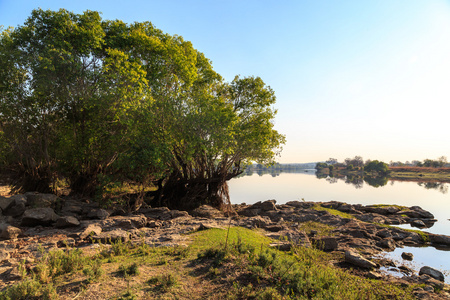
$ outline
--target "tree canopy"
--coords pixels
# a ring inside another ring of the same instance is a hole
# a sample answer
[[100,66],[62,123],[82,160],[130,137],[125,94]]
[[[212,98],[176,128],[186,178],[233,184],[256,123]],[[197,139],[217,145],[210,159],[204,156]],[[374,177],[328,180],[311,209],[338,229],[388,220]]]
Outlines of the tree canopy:
[[110,183],[132,182],[143,188],[155,182],[160,186],[156,196],[161,205],[190,207],[205,203],[220,206],[227,197],[226,181],[240,174],[244,165],[253,161],[260,163],[272,163],[286,138],[274,129],[273,121],[277,111],[272,107],[276,100],[273,90],[258,77],[235,78],[232,82],[226,82],[213,69],[209,60],[181,37],[167,34],[156,28],[149,22],[127,24],[119,20],[102,20],[98,12],[92,11],[76,14],[64,10],[53,11],[35,10],[21,27],[4,29],[0,35],[0,163],[14,172],[17,190],[53,191],[57,179],[67,179],[73,192],[88,194],[102,193]]

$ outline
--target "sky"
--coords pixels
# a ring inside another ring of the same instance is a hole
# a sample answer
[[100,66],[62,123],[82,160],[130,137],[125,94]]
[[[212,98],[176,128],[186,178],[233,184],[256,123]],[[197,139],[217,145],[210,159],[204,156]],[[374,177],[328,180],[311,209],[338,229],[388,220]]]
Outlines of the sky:
[[294,163],[324,161],[331,157],[343,161],[346,157],[362,156],[364,160],[403,161],[434,159],[445,155],[450,161],[450,68],[450,0],[380,0],[376,1],[344,0],[287,0],[279,1],[257,0],[166,0],[152,1],[80,0],[76,1],[52,0],[0,0],[0,25],[16,27],[23,24],[35,8],[56,10],[63,8],[76,13],[91,10],[102,12],[102,19],[119,19],[128,23],[148,21],[166,33],[181,36],[212,61],[213,68],[229,82],[236,76],[259,76],[274,90],[277,97],[275,128],[286,136],[287,141],[277,162]]

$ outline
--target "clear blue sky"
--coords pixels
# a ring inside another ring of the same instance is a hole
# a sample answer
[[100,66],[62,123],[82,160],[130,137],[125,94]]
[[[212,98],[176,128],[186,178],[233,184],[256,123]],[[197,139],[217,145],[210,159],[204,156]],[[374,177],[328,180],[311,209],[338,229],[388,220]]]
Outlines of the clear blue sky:
[[217,0],[113,1],[94,0],[88,1],[0,0],[0,24],[6,27],[23,24],[34,8],[57,10],[61,7],[79,14],[88,9],[102,12],[103,19],[120,19],[126,22],[149,21],[165,32],[182,36],[212,60],[214,68],[229,82],[235,75],[248,76],[259,76],[276,91],[278,113],[275,123],[278,130],[286,135],[287,141],[279,162],[305,162],[325,160],[332,157],[342,160],[359,154],[362,158],[401,161],[450,156],[449,120],[450,114],[450,2],[442,0],[381,0],[377,1],[293,0],[275,1],[255,0],[225,1]]

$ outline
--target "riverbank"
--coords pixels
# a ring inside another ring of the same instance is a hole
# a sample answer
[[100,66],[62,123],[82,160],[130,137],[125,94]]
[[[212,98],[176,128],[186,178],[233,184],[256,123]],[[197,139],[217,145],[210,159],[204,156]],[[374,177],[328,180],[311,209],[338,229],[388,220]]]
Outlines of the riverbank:
[[390,167],[390,171],[389,178],[393,180],[402,181],[427,182],[441,182],[450,183],[450,168],[437,168],[415,167]]
[[[86,200],[57,197],[53,195],[29,193],[1,199],[2,216],[0,281],[5,293],[33,283],[40,292],[58,294],[60,299],[70,299],[77,297],[83,299],[151,299],[155,298],[208,299],[262,297],[272,294],[272,299],[287,299],[284,287],[288,286],[299,295],[323,297],[341,295],[343,299],[350,299],[349,290],[355,299],[374,293],[379,297],[404,299],[415,296],[442,299],[448,298],[449,287],[443,281],[397,265],[397,270],[406,274],[401,278],[382,273],[380,267],[394,264],[386,260],[373,260],[373,255],[409,244],[422,245],[448,243],[449,237],[428,234],[392,227],[397,223],[426,222],[434,220],[431,214],[417,207],[351,205],[339,202],[321,202],[291,201],[278,206],[274,200],[247,205],[234,205],[235,214],[230,218],[207,205],[190,212],[146,207],[131,215],[119,210],[103,209]],[[73,259],[83,261],[82,257],[88,257],[90,262],[79,268],[56,271],[45,266],[55,263],[55,267]]]

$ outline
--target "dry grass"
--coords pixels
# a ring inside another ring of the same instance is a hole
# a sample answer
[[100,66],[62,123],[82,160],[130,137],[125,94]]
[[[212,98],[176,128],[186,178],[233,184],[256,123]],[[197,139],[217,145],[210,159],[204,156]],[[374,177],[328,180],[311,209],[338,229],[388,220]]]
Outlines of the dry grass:
[[11,187],[7,185],[0,185],[0,196],[5,196],[3,197],[11,196]]

